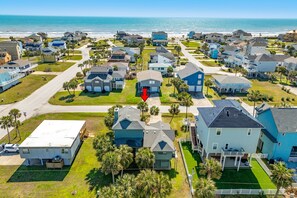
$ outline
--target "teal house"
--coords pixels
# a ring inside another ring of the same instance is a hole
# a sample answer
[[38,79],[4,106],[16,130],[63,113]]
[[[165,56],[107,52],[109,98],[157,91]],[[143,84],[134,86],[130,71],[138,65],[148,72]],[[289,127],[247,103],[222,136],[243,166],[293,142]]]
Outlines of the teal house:
[[154,169],[161,170],[166,170],[171,169],[171,159],[175,157],[175,149],[174,145],[175,133],[170,127],[169,123],[164,123],[160,121],[155,123],[150,123],[149,125],[144,122],[140,120],[140,110],[129,106],[120,109],[118,108],[115,109],[114,118],[114,124],[112,128],[114,132],[115,140],[115,144],[118,146],[123,145],[127,145],[133,148],[133,150],[137,152],[138,149],[144,147],[149,148],[153,152],[155,156],[155,160]]
[[[257,108],[257,115],[256,117],[259,122],[261,122],[264,127],[261,134],[258,145],[258,149],[264,154],[268,154],[268,159],[271,159],[284,161],[288,164],[294,164],[293,162],[297,162],[297,108],[271,108],[265,103],[258,107]],[[297,166],[295,163],[295,167]]]
[[152,32],[152,40],[153,46],[159,46],[164,45],[162,46],[167,46],[168,42],[168,34],[166,32],[162,31],[157,31],[159,32]]

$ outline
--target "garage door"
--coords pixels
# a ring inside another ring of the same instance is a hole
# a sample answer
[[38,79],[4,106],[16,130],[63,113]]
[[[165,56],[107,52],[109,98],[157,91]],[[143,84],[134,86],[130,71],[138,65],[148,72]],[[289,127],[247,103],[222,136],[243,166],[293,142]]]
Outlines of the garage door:
[[92,87],[90,86],[86,86],[86,88],[88,91],[92,91]]
[[94,87],[94,92],[102,92],[101,87]]
[[158,87],[151,87],[150,90],[152,92],[158,92]]
[[201,92],[202,90],[202,86],[196,86],[196,92]]
[[189,92],[194,92],[195,90],[195,86],[189,86]]
[[104,86],[104,90],[109,92],[110,91],[110,87],[108,86]]

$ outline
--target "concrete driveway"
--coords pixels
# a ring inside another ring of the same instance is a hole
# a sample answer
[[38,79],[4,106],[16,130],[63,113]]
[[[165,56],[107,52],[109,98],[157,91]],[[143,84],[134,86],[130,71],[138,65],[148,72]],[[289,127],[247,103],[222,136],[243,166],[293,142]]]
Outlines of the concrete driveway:
[[0,154],[0,166],[18,165],[22,165],[25,160],[25,159],[20,158],[20,155],[15,153],[4,153]]
[[192,100],[194,104],[193,106],[202,107],[211,107],[213,106],[211,102],[205,97],[201,94],[191,94],[192,96]]

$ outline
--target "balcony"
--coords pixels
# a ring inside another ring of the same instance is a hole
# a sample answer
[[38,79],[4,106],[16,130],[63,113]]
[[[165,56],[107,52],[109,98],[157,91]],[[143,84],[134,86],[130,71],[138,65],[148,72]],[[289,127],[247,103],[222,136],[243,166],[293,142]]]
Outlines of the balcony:
[[222,147],[221,150],[221,154],[224,156],[230,157],[243,156],[246,154],[247,154],[243,148],[229,148],[227,149]]

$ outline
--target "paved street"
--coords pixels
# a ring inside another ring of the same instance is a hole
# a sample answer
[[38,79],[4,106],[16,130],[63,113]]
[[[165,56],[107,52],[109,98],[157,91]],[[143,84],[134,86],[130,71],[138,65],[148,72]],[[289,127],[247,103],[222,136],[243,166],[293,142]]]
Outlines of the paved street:
[[[75,76],[77,72],[81,71],[81,70],[78,66],[78,64],[85,62],[84,61],[89,59],[89,49],[84,46],[78,49],[82,51],[82,53],[83,59],[79,61],[71,67],[34,92],[29,96],[23,100],[14,104],[10,105],[5,105],[5,107],[0,107],[0,115],[1,117],[7,115],[11,109],[16,108],[20,110],[22,112],[26,112],[27,116],[21,115],[23,116],[19,119],[22,121],[36,115],[40,114],[40,110],[43,106],[47,104],[49,99],[58,91],[60,90],[64,82],[70,80]],[[0,138],[2,138],[5,134],[6,136],[6,131],[2,129],[0,131]]]

